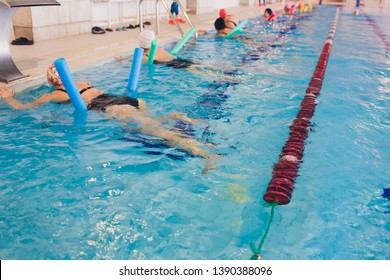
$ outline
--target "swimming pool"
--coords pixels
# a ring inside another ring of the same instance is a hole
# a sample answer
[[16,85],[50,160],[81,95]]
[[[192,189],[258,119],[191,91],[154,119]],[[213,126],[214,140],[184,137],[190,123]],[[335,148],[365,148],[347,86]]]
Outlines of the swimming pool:
[[[90,111],[85,119],[79,118],[72,106],[47,104],[37,109],[14,111],[0,101],[0,141],[2,165],[0,207],[0,258],[5,259],[248,259],[252,254],[249,245],[252,241],[258,243],[266,228],[271,213],[262,198],[272,174],[272,168],[288,135],[289,125],[296,115],[334,17],[336,7],[318,7],[294,29],[281,35],[279,31],[288,26],[288,22],[275,27],[258,26],[257,19],[248,24],[257,44],[247,45],[238,40],[216,40],[210,37],[203,37],[185,47],[179,55],[222,67],[235,67],[244,72],[227,80],[219,75],[201,75],[162,66],[143,67],[136,96],[146,100],[153,115],[157,117],[173,111],[184,111],[191,117],[203,119],[192,127],[185,125],[184,130],[200,141],[216,144],[214,151],[225,155],[219,162],[219,169],[202,175],[204,160],[163,145],[155,138],[137,134]],[[389,188],[389,96],[389,56],[381,39],[364,16],[352,16],[352,9],[342,8],[340,12],[335,38],[322,89],[313,120],[313,131],[309,133],[304,156],[290,205],[276,207],[275,216],[262,250],[263,259],[389,259],[390,204],[382,195],[384,188]],[[126,94],[129,66],[113,62],[100,67],[75,73],[75,77],[91,81],[97,87],[116,94]],[[370,15],[389,39],[388,11],[365,8],[364,12]],[[50,90],[46,84],[16,97],[27,102]],[[257,48],[261,42],[275,42],[262,49]]]

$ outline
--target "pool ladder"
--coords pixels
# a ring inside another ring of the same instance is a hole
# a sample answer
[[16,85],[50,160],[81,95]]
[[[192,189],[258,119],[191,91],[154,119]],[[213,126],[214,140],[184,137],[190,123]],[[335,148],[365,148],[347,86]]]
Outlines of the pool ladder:
[[61,4],[54,0],[30,0],[20,1],[0,0],[0,82],[8,83],[16,80],[24,78],[29,76],[21,73],[21,72],[16,65],[11,55],[9,44],[9,33],[12,26],[12,19],[18,8],[23,7],[46,6],[58,6]]
[[[161,15],[160,16],[160,11],[159,2],[162,5],[170,17],[173,21],[176,27],[180,33],[183,38],[185,34],[183,30],[176,20],[176,19],[170,11],[170,9],[167,4],[165,0],[156,0],[156,34],[160,34],[160,22],[159,22]],[[137,1],[138,7],[139,17],[139,22],[140,30],[143,31],[143,4],[144,0],[139,0]],[[194,26],[188,15],[186,11],[180,2],[181,1],[177,1],[179,8],[179,9],[184,16],[186,20],[191,27],[192,28],[194,28]],[[198,36],[197,31],[195,34],[196,38]]]

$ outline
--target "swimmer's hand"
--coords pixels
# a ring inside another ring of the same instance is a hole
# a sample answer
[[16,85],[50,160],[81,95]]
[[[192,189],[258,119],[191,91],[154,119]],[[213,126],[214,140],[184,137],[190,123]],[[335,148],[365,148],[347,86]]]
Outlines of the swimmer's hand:
[[197,30],[197,32],[199,36],[203,35],[208,34],[208,31],[206,30]]
[[14,90],[10,91],[5,87],[1,87],[0,90],[0,98],[3,99],[11,97],[13,97],[15,93]]
[[129,61],[124,57],[122,56],[118,56],[114,57],[116,61],[124,65],[130,65]]
[[216,162],[218,159],[222,158],[222,156],[217,154],[213,154],[206,158],[206,161],[205,166],[202,170],[202,174],[207,174],[209,171],[214,170],[218,170],[218,166]]

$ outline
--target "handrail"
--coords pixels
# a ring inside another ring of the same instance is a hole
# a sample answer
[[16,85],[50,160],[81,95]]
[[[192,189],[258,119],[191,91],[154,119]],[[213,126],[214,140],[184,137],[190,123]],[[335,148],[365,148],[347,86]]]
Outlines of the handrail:
[[[140,0],[136,3],[140,6],[138,7],[139,15],[139,24],[140,30],[142,33],[143,29],[143,11],[142,6],[143,0]],[[184,36],[184,32],[183,31],[179,25],[176,20],[171,13],[168,7],[164,1],[161,1],[161,2],[166,10],[166,11],[170,16],[173,20],[177,28],[181,34],[183,36]],[[157,0],[156,3],[156,33],[158,34],[160,30],[159,29],[159,15],[158,4],[159,0]]]
[[[182,5],[180,1],[177,1],[180,9],[181,9],[182,12],[187,21],[192,28],[196,28],[195,27],[189,17],[187,13]],[[198,37],[198,33],[196,31],[195,35],[196,39]]]
[[140,28],[141,32],[143,31],[143,17],[142,4],[143,0],[139,0],[137,1],[138,11],[138,17],[137,17],[139,21],[138,23]]
[[60,3],[54,0],[31,0],[27,1],[15,0],[10,0],[6,1],[2,0],[0,3],[0,70],[0,82],[8,83],[22,78],[27,77],[27,75],[23,75],[16,65],[11,55],[9,45],[9,32],[11,28],[12,24],[12,19],[15,13],[19,7],[49,6],[60,5]]

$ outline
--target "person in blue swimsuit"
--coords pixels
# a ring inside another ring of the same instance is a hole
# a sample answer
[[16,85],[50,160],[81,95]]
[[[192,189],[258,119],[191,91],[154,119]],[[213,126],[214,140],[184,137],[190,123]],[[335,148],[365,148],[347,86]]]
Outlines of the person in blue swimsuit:
[[[185,23],[185,20],[179,17],[179,6],[176,0],[174,0],[171,5],[170,11],[171,13],[178,23]],[[170,19],[169,24],[173,24],[173,20],[171,20]]]
[[[170,120],[183,121],[193,124],[197,121],[188,117],[182,113],[174,112],[166,116],[158,118],[153,118],[150,114],[145,101],[141,99],[124,96],[119,96],[111,95],[97,89],[87,82],[77,81],[76,85],[80,92],[82,98],[87,106],[88,110],[104,113],[110,119],[115,119],[121,122],[130,122],[138,126],[138,131],[143,134],[161,138],[163,144],[180,149],[187,152],[192,155],[202,157],[206,159],[206,165],[203,171],[204,173],[211,169],[214,169],[212,163],[215,159],[221,157],[203,148],[204,144],[188,137],[179,132],[168,130],[163,127],[163,123]],[[47,80],[56,89],[51,93],[45,95],[32,102],[23,104],[14,98],[14,91],[10,91],[5,87],[0,87],[0,98],[7,102],[12,108],[17,110],[36,107],[52,101],[61,104],[71,103],[69,97],[53,64],[48,68],[47,75]]]
[[354,13],[355,15],[359,15],[360,0],[356,0],[356,3]]
[[173,15],[177,17],[179,13],[179,8],[178,3],[174,0],[171,5],[171,7],[170,11],[172,14]]

